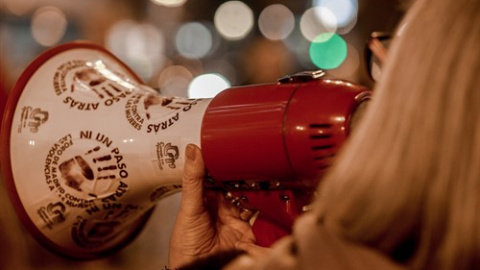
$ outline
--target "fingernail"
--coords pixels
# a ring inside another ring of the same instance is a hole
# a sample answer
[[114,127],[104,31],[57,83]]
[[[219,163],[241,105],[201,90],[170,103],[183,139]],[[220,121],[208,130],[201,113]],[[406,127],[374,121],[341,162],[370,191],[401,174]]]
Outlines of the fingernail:
[[192,144],[188,144],[185,151],[186,159],[190,161],[194,161],[196,158],[196,150],[194,145]]

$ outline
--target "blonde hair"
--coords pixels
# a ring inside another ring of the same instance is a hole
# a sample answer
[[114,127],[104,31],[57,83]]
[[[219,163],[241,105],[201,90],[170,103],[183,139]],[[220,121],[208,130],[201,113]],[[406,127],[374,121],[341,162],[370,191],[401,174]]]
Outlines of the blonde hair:
[[394,259],[415,269],[480,269],[480,0],[416,0],[397,30],[381,80],[375,88],[374,97],[362,122],[343,150],[336,163],[319,188],[319,198],[316,210],[324,224],[345,238],[371,246],[387,254]]

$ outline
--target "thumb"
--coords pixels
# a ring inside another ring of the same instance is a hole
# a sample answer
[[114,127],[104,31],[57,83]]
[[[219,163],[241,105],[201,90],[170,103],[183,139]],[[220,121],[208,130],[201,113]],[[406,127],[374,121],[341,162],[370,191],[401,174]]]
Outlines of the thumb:
[[185,151],[185,160],[183,176],[182,183],[182,196],[180,205],[180,209],[190,214],[197,214],[203,211],[203,182],[205,171],[204,163],[201,151],[199,147],[193,144],[187,144]]

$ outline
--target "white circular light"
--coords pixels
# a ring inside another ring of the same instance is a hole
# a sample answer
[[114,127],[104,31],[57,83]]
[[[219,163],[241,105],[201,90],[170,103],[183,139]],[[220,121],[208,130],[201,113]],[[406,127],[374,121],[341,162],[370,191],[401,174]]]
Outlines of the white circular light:
[[213,42],[212,39],[212,35],[209,29],[203,25],[197,22],[191,22],[185,24],[181,26],[176,35],[175,39],[175,43],[176,47],[180,54],[188,58],[198,59],[204,57],[211,51]]
[[314,7],[305,11],[302,15],[300,21],[300,29],[304,37],[309,40],[312,41],[321,34],[326,33],[335,33],[337,29],[337,19],[333,12],[327,8],[323,7]]
[[164,51],[165,49],[165,39],[162,32],[153,25],[146,23],[138,23],[132,20],[121,20],[112,26],[107,33],[106,42],[106,47],[116,55],[123,60],[146,81],[150,79],[155,72],[162,66],[165,61]]
[[184,66],[177,65],[173,65],[166,68],[161,72],[158,78],[158,84],[160,91],[160,93],[167,96],[171,96],[188,97],[188,92],[187,94],[189,84],[193,77],[192,73]]
[[260,13],[258,23],[259,29],[264,36],[269,39],[274,40],[281,40],[286,38],[293,30],[295,25],[295,21],[294,14],[288,8],[283,5],[279,4],[274,4],[268,6]]
[[189,86],[188,93],[189,98],[212,98],[222,91],[230,87],[230,82],[219,74],[211,73],[209,74],[205,74],[198,76],[192,80]]
[[357,21],[358,5],[357,0],[314,0],[313,5],[317,7],[321,7],[325,8],[329,10],[333,13],[336,18],[338,25],[337,33],[344,34],[348,33],[355,25]]
[[172,7],[178,7],[183,5],[186,1],[187,0],[151,0],[152,3],[163,6]]
[[214,24],[218,32],[225,38],[231,40],[238,40],[246,36],[250,32],[253,27],[254,22],[254,18],[252,10],[244,3],[239,1],[230,1],[226,2],[219,6],[215,13],[214,18]]
[[51,6],[46,6],[38,9],[34,14],[32,20],[32,24],[31,28],[32,34],[35,40],[40,44],[44,46],[51,46],[56,44],[62,39],[65,34],[67,26],[67,19],[65,14],[59,9],[55,7]]

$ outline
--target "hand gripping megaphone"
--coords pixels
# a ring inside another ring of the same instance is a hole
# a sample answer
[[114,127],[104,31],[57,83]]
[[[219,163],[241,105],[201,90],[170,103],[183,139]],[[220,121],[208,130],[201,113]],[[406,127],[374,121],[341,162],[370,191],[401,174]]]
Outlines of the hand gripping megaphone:
[[277,83],[229,88],[212,99],[192,99],[164,96],[142,84],[140,79],[124,64],[104,48],[85,42],[74,42],[55,47],[42,54],[28,66],[17,82],[7,102],[1,134],[1,166],[6,186],[18,216],[31,234],[46,247],[65,256],[76,258],[96,258],[110,253],[128,244],[142,228],[158,200],[180,190],[185,148],[188,143],[201,145],[208,174],[204,187],[220,190],[243,211],[259,213],[254,224],[254,232],[260,245],[268,245],[276,238],[289,232],[294,219],[308,204],[319,178],[331,163],[340,146],[356,123],[370,97],[369,89],[341,80],[324,78],[323,72],[305,72],[283,77]]

